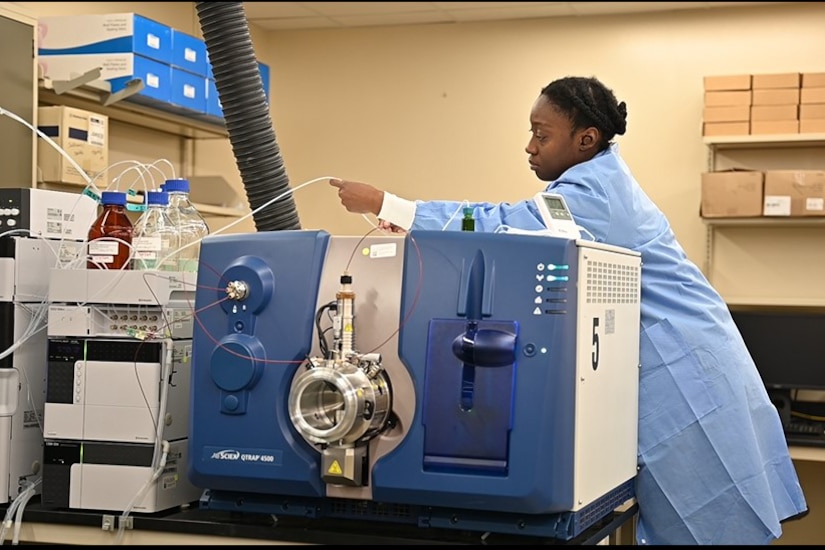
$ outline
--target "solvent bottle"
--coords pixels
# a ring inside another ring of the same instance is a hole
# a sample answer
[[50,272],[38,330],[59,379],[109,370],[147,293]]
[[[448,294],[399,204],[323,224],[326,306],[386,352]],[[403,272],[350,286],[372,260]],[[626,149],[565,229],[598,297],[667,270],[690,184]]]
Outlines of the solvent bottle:
[[102,212],[88,230],[87,245],[88,258],[87,263],[87,269],[128,269],[133,231],[133,225],[126,212],[127,193],[112,191],[104,191],[101,195]]
[[164,191],[148,191],[146,198],[147,208],[135,224],[132,243],[133,253],[131,263],[131,269],[139,270],[177,271],[177,264],[175,254],[179,247],[179,237],[177,229],[168,215],[169,203],[168,194]]
[[469,207],[465,207],[463,210],[463,217],[461,223],[461,231],[475,231],[475,221],[473,217],[473,209]]
[[179,251],[176,258],[179,271],[190,272],[197,271],[199,261],[200,241],[210,233],[206,222],[190,200],[190,182],[186,179],[169,179],[164,183],[163,188],[169,195],[169,215],[178,231],[180,238]]

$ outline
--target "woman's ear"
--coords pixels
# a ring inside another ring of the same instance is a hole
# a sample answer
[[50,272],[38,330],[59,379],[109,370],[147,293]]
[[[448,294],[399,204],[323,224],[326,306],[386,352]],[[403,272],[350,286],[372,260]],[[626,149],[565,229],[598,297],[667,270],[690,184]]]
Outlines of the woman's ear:
[[579,148],[581,151],[585,151],[591,148],[598,143],[598,131],[595,127],[590,127],[582,132],[579,139]]

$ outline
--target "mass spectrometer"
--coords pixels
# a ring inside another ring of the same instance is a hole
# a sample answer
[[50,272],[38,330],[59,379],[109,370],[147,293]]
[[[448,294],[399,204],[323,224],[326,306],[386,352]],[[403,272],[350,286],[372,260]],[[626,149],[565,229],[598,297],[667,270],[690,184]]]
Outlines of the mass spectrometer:
[[633,498],[637,462],[640,266],[639,253],[589,241],[539,235],[415,230],[404,236],[334,236],[322,230],[287,230],[206,237],[202,243],[196,290],[188,473],[193,484],[205,489],[200,506],[212,509],[406,523],[416,526],[572,538]]

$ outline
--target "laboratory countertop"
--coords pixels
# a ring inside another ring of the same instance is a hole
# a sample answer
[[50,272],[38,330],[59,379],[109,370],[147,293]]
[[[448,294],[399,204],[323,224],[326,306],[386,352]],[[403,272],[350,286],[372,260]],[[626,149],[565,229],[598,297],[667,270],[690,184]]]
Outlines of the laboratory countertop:
[[[571,540],[552,538],[501,534],[422,527],[383,522],[321,518],[317,519],[289,517],[278,518],[265,514],[217,511],[198,508],[197,503],[154,514],[134,514],[129,516],[133,524],[123,544],[146,544],[149,539],[140,536],[161,533],[199,537],[213,537],[216,544],[228,539],[288,544],[351,544],[368,545],[391,544],[435,544],[584,545],[595,544],[617,534],[622,527],[631,523],[638,509],[635,502],[610,514]],[[34,497],[25,507],[21,524],[20,541],[26,543],[86,544],[90,541],[67,539],[66,533],[81,533],[76,529],[82,527],[85,533],[113,541],[117,527],[104,530],[106,518],[119,519],[120,513],[80,510],[58,510],[41,508],[38,497]],[[73,527],[59,535],[49,535],[46,527]]]

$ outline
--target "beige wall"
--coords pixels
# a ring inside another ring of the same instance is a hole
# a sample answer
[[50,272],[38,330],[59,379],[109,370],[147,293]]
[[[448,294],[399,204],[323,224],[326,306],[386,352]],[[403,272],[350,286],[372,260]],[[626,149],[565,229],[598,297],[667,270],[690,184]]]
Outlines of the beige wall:
[[[665,211],[690,257],[702,266],[707,232],[698,214],[700,173],[707,168],[707,153],[701,135],[703,76],[724,74],[825,71],[825,3],[811,3],[630,15],[402,27],[269,32],[251,27],[257,56],[272,67],[272,114],[275,132],[293,189],[313,179],[334,176],[371,182],[408,198],[504,201],[515,201],[529,196],[542,187],[527,166],[524,149],[529,133],[528,112],[541,87],[558,77],[569,75],[598,76],[628,105],[628,134],[617,139],[628,163],[646,192]],[[194,4],[186,2],[102,3],[17,2],[35,15],[134,11],[199,36],[200,31]],[[344,212],[325,180],[304,187],[294,193],[304,228],[323,228],[335,233],[364,234],[371,228],[362,217]],[[748,276],[747,292],[756,295],[752,275],[766,264],[751,251],[766,243],[754,238],[745,248],[730,232],[719,245],[724,247],[720,284],[733,291]],[[231,147],[226,140],[199,143],[195,155],[195,174],[222,174],[243,194]],[[778,238],[772,246],[783,251],[782,263],[815,273],[825,255],[816,253],[822,241],[809,243],[810,233],[805,231],[806,248],[789,246]],[[824,543],[816,510],[805,520],[789,525],[783,542]],[[825,295],[825,289],[814,275],[793,286],[795,293]],[[136,139],[124,140],[121,154],[150,155]],[[810,465],[805,463],[803,486],[821,501]]]
[[[704,75],[825,70],[820,53],[825,50],[825,2],[647,14],[397,27],[266,32],[250,26],[257,56],[272,67],[272,118],[292,188],[317,178],[332,176],[364,180],[410,198],[514,201],[531,195],[543,186],[526,166],[529,108],[543,85],[564,75],[595,75],[609,85],[628,106],[628,133],[616,140],[640,183],[667,215],[690,257],[702,265],[705,251],[705,228],[698,216],[700,172],[707,167],[707,151],[701,139],[702,79]],[[201,35],[194,3],[15,2],[35,15],[134,11],[196,35]],[[335,233],[362,234],[371,228],[362,217],[344,212],[325,180],[298,189],[295,194],[303,228],[323,228]],[[228,141],[200,142],[195,149],[195,175],[224,175],[243,194],[243,188]],[[129,133],[119,154],[147,159],[152,155]],[[179,146],[163,148],[179,163]]]
[[[222,176],[245,198],[245,193],[229,140],[211,139],[192,146],[180,138],[170,134],[139,129],[119,121],[110,121],[109,159],[112,166],[129,160],[150,163],[164,160],[170,162],[175,175]],[[80,2],[68,3],[46,2],[9,2],[35,17],[77,14],[127,13],[134,12],[195,36],[203,37],[195,5],[190,2]],[[259,29],[251,26],[250,31],[256,54],[261,61],[271,65],[269,54],[269,37]],[[207,215],[207,221],[213,231],[234,221],[228,217]],[[254,231],[254,222],[250,217],[232,227],[230,232],[243,231]],[[129,164],[119,164],[107,173],[108,178],[115,178]],[[133,181],[132,174],[124,174],[122,189]],[[138,183],[135,188],[140,189],[145,185]],[[162,169],[167,170],[165,163],[160,163]]]
[[[704,75],[825,70],[825,3],[811,3],[800,6],[697,10],[676,13],[403,27],[280,32],[272,33],[274,123],[292,186],[326,175],[368,181],[409,198],[512,201],[530,196],[542,186],[527,167],[528,112],[541,87],[557,77],[568,75],[595,75],[609,85],[628,106],[628,133],[616,140],[640,183],[668,216],[690,256],[702,265],[706,230],[699,217],[699,173],[707,167],[707,152],[701,138],[702,79]],[[370,229],[362,217],[345,214],[324,182],[295,192],[303,225],[359,234]]]

